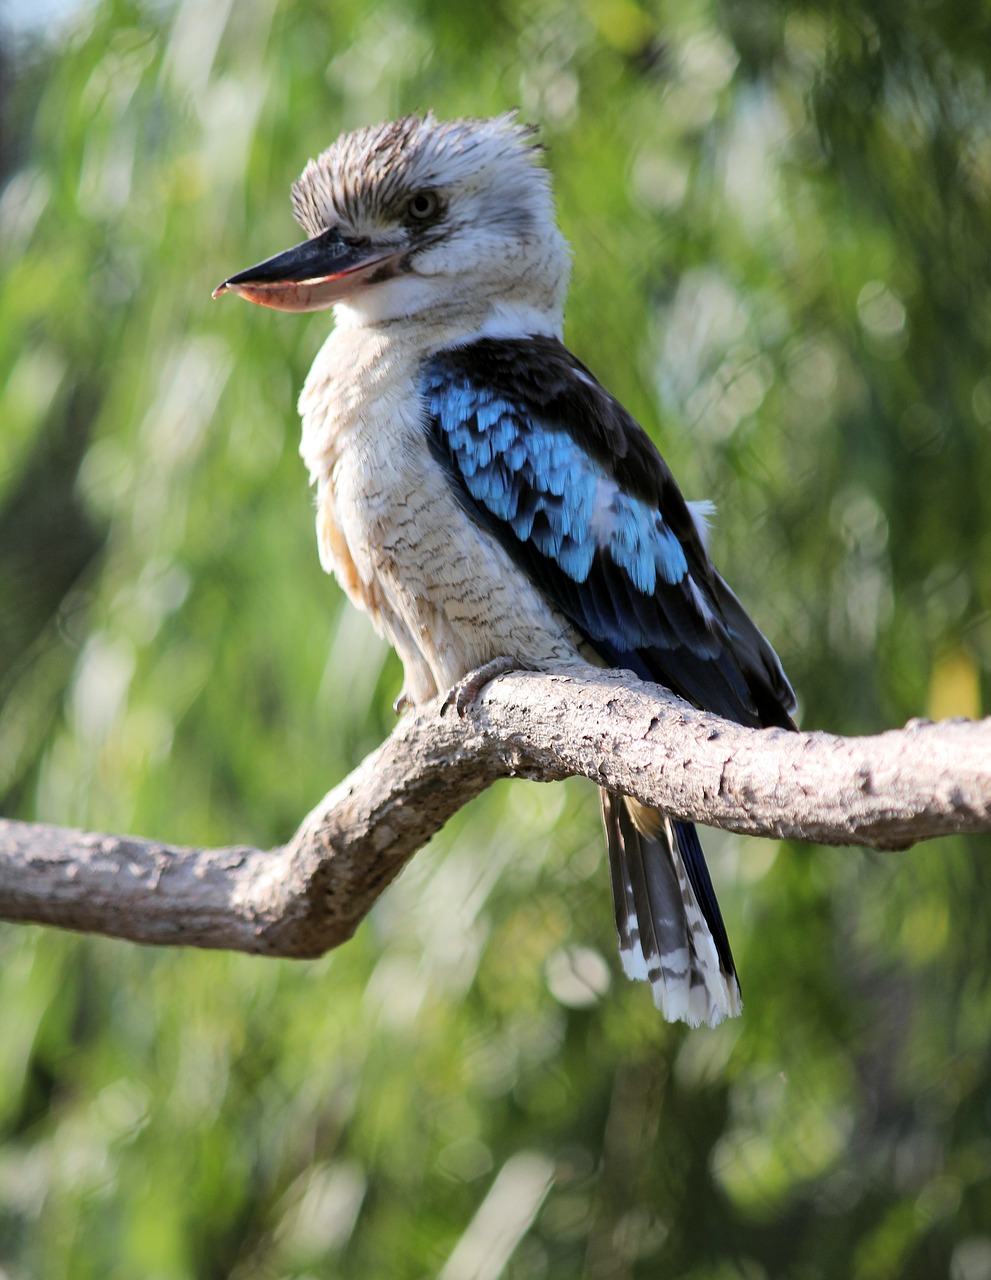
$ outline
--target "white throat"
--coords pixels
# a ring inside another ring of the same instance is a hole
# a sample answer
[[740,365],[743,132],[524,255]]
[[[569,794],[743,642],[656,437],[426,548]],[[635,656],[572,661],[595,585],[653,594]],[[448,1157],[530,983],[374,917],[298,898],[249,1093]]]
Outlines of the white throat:
[[512,338],[536,335],[563,338],[563,312],[560,306],[543,306],[525,299],[445,296],[435,280],[422,280],[406,277],[378,285],[355,298],[336,304],[334,308],[335,330],[375,329],[394,331],[415,326],[421,333],[446,334],[448,341],[467,341],[475,337]]

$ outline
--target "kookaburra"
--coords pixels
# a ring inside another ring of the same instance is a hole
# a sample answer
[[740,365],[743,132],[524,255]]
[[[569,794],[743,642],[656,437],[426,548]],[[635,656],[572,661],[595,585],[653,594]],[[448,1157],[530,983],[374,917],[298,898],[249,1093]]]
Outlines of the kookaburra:
[[[292,191],[293,209],[308,238],[300,245],[227,279],[218,289],[288,312],[334,308],[334,328],[316,358],[298,402],[303,422],[301,451],[318,492],[317,532],[322,563],[398,652],[406,670],[402,701],[415,706],[498,658],[539,670],[582,659],[658,682],[698,706],[745,725],[793,727],[794,695],[773,650],[713,566],[705,545],[705,504],[687,504],[662,457],[641,427],[561,341],[570,251],[557,225],[549,178],[531,131],[512,116],[441,121],[428,113],[345,134],[306,167]],[[620,795],[601,792],[622,961],[627,974],[647,979],[666,1018],[713,1024],[740,1011],[740,992],[729,944],[695,828]]]

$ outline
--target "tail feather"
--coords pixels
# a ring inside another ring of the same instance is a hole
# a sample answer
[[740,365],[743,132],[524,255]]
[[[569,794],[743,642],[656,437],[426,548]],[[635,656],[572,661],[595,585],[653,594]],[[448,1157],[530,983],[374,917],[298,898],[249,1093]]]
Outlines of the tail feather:
[[648,973],[639,937],[638,917],[626,855],[625,842],[619,825],[622,808],[619,798],[604,790],[600,790],[600,795],[603,824],[606,832],[613,897],[615,923],[619,940],[620,959],[627,977],[633,980],[648,980]]
[[602,814],[607,838],[621,960],[628,977],[650,980],[656,1005],[668,1020],[714,1025],[742,1010],[740,991],[726,934],[695,830],[690,824],[677,823],[629,798],[600,791]]

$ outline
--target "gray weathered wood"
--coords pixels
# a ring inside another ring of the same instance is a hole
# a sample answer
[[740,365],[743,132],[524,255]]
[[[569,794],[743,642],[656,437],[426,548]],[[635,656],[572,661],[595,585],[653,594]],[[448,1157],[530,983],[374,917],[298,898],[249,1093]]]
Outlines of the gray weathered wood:
[[402,720],[391,736],[318,804],[287,845],[265,851],[240,846],[214,849],[179,848],[152,841],[0,819],[0,919],[51,925],[163,945],[192,945],[295,957],[318,955],[346,940],[402,866],[459,808],[498,778],[516,775],[549,782],[579,774],[681,817],[747,834],[894,849],[937,835],[991,830],[991,721],[914,722],[902,730],[861,738],[745,728],[695,710],[666,691],[621,673],[580,666],[549,674],[515,672],[491,683],[463,718],[437,701]]

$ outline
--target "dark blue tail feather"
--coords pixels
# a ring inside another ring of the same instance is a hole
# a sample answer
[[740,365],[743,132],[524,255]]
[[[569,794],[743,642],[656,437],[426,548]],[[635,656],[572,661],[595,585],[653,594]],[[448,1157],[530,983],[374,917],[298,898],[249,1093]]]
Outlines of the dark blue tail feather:
[[672,824],[687,873],[700,908],[711,932],[720,959],[728,972],[736,972],[728,938],[697,831],[693,824],[675,820]]

